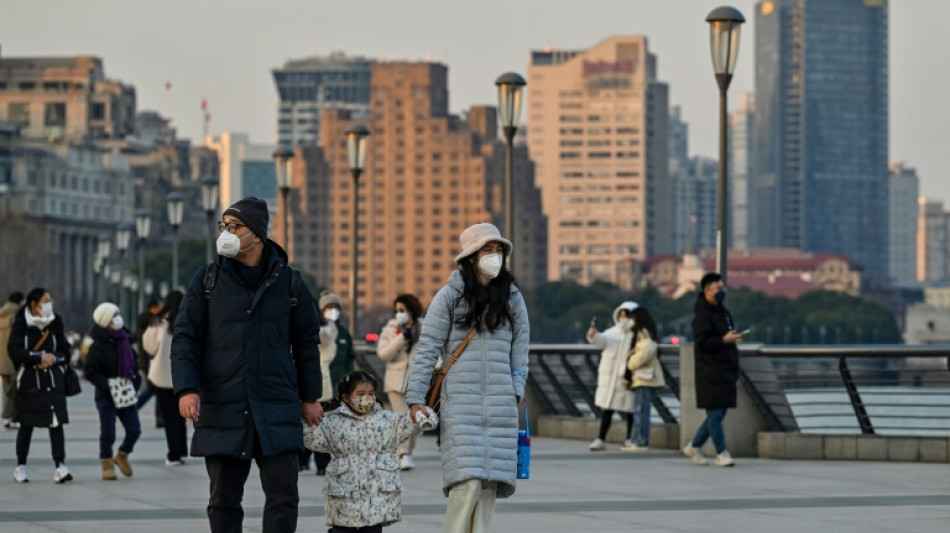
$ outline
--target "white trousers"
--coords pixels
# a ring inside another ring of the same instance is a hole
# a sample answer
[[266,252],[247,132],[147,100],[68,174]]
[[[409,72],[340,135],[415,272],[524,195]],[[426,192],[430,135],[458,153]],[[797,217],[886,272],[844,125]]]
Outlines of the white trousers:
[[497,488],[497,482],[484,482],[478,478],[461,482],[451,487],[449,493],[447,510],[444,527],[444,533],[491,533],[493,529],[493,522]]
[[[391,391],[387,393],[393,411],[400,414],[404,414],[409,412],[409,408],[404,394]],[[403,442],[398,445],[397,452],[400,456],[405,455],[411,455],[414,450],[416,442],[416,435],[414,432],[409,440]]]

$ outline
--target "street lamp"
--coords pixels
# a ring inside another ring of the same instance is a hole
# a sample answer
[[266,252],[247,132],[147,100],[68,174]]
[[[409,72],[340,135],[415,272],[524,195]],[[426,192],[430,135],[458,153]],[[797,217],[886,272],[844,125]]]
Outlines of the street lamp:
[[294,155],[293,151],[285,147],[280,147],[272,154],[275,164],[275,172],[278,190],[279,190],[282,202],[280,208],[282,215],[282,228],[283,244],[286,250],[290,255],[290,242],[288,232],[288,195],[291,185],[291,178],[292,172],[290,166],[290,162]]
[[[111,239],[110,235],[105,233],[98,236],[98,243],[96,259],[96,263],[98,268],[93,270],[98,274],[104,274],[107,267],[107,259],[111,252]],[[102,278],[97,277],[95,292],[95,298],[98,304],[99,298],[105,298],[104,291],[101,291],[99,285],[101,280],[105,286],[104,280],[109,274],[105,274]]]
[[[523,89],[527,82],[518,73],[508,72],[498,77],[495,83],[498,89],[498,110],[506,142],[505,208],[505,236],[514,243],[514,220],[513,175],[513,140],[518,127],[523,101]],[[509,268],[513,270],[513,260],[509,255]]]
[[352,226],[351,261],[350,292],[351,300],[350,331],[351,335],[357,335],[356,329],[358,304],[358,259],[357,255],[358,233],[358,188],[359,178],[364,168],[366,156],[367,138],[370,134],[370,130],[363,124],[352,124],[345,131],[347,142],[347,155],[353,181],[351,222]]
[[710,42],[712,59],[715,75],[720,91],[719,171],[717,205],[716,270],[722,277],[725,283],[727,276],[727,241],[728,227],[727,196],[728,185],[727,178],[728,159],[727,140],[727,91],[736,65],[739,47],[740,28],[745,19],[737,9],[727,6],[721,6],[710,12],[706,19],[710,26]]
[[179,288],[179,270],[178,247],[178,231],[183,219],[184,196],[181,192],[173,191],[167,195],[167,215],[173,231],[172,240],[172,287]]
[[144,260],[145,256],[144,251],[146,239],[148,238],[150,226],[150,212],[146,209],[136,210],[135,217],[136,232],[138,237],[138,261],[139,265],[138,272],[138,279],[136,285],[138,297],[138,307],[134,310],[137,312],[144,307],[144,285],[145,265]]
[[200,181],[202,196],[202,206],[206,216],[206,227],[208,235],[206,242],[206,262],[209,263],[213,260],[212,251],[212,242],[214,239],[212,225],[214,214],[218,207],[219,197],[219,179],[212,175],[205,175]]
[[[132,231],[133,229],[127,222],[119,225],[116,232],[116,243],[118,254],[118,259],[117,263],[116,274],[120,276],[124,265],[123,264],[125,254],[129,247]],[[121,292],[119,284],[120,278],[114,276],[113,281],[116,285],[116,304],[122,306],[121,297]]]

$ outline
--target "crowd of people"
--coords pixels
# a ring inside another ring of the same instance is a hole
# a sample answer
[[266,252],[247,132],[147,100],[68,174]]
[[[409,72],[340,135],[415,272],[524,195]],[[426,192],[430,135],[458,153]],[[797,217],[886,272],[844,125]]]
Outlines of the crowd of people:
[[[267,238],[268,210],[265,201],[249,196],[226,208],[219,223],[218,259],[197,270],[184,292],[174,290],[136,317],[134,331],[127,326],[128,311],[111,302],[101,302],[86,319],[91,325],[81,342],[69,342],[63,319],[53,311],[53,294],[43,287],[11,294],[0,310],[0,369],[4,428],[17,431],[15,482],[28,483],[27,462],[34,428],[49,430],[56,484],[74,479],[66,464],[64,425],[70,423],[67,398],[80,392],[71,363],[73,344],[83,352],[79,362],[99,415],[99,456],[103,481],[133,476],[131,457],[142,431],[139,411],[151,395],[156,399],[156,419],[166,435],[166,467],[179,467],[190,457],[203,457],[210,482],[207,513],[212,533],[242,531],[244,487],[253,461],[258,466],[264,495],[263,531],[295,532],[299,500],[298,477],[313,461],[317,475],[323,476],[326,522],[332,532],[376,532],[400,519],[401,473],[414,468],[415,437],[422,431],[438,428],[446,510],[445,532],[492,532],[496,500],[515,494],[519,407],[524,398],[528,371],[529,321],[524,299],[507,264],[513,245],[490,223],[475,224],[461,233],[456,268],[425,310],[415,294],[398,294],[375,349],[386,370],[381,380],[366,369],[356,370],[352,336],[340,321],[342,300],[329,290],[314,298],[280,245]],[[650,411],[655,391],[666,384],[657,351],[657,326],[647,309],[627,300],[615,309],[612,326],[601,333],[592,320],[587,341],[601,348],[595,404],[603,411],[600,430],[589,450],[604,450],[611,421],[618,412],[626,421],[625,453],[649,450]],[[709,463],[698,450],[709,437],[713,439],[720,467],[734,464],[724,443],[722,421],[727,408],[735,406],[736,343],[740,339],[724,306],[722,280],[713,273],[703,278],[693,326],[696,339],[698,406],[707,410],[707,419],[683,452],[697,464]],[[434,406],[426,402],[432,374],[455,352]],[[117,449],[117,420],[125,432]]]

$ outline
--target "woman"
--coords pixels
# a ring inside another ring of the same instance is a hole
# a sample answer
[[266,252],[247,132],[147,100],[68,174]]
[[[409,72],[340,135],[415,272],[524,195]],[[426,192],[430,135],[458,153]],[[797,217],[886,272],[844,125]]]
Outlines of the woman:
[[16,444],[17,464],[14,475],[16,483],[30,482],[26,465],[34,427],[47,427],[49,431],[53,458],[56,468],[53,479],[55,483],[61,484],[73,479],[65,463],[65,441],[63,425],[69,422],[65,389],[65,374],[71,349],[65,336],[62,318],[53,312],[53,302],[50,293],[45,288],[34,288],[27,294],[25,307],[16,314],[8,343],[8,351],[17,371],[17,388],[15,400],[15,421],[20,423]]
[[167,446],[165,466],[176,466],[185,464],[183,458],[187,456],[187,432],[185,419],[180,416],[177,399],[174,394],[171,370],[170,353],[175,321],[183,298],[183,292],[173,290],[166,295],[163,307],[159,313],[159,322],[151,324],[143,335],[143,349],[153,356],[149,366],[148,379],[153,389],[163,419]]
[[[394,301],[394,318],[389,320],[383,329],[377,345],[377,354],[381,360],[387,363],[384,381],[384,391],[387,395],[393,411],[400,414],[405,414],[409,411],[406,396],[412,360],[417,350],[422,326],[421,317],[423,310],[420,301],[412,294],[400,294]],[[410,470],[415,466],[411,455],[415,446],[415,433],[409,440],[399,445],[400,470]]]
[[633,312],[635,343],[626,364],[629,376],[625,376],[634,393],[633,429],[627,441],[620,449],[624,452],[642,452],[649,449],[650,428],[651,426],[650,417],[652,402],[655,390],[664,386],[665,381],[657,350],[657,326],[651,314],[644,307],[637,307]]
[[503,265],[513,249],[511,242],[503,238],[495,226],[483,222],[470,227],[459,236],[463,251],[454,259],[459,268],[451,274],[447,283],[436,295],[428,309],[414,360],[407,397],[413,419],[422,411],[432,371],[439,357],[450,355],[474,329],[475,335],[446,375],[440,394],[441,416],[443,491],[448,498],[445,532],[491,531],[496,497],[507,498],[515,492],[518,422],[518,401],[523,397],[528,368],[529,323],[525,303],[512,275]]
[[[134,403],[128,407],[117,408],[110,391],[109,379],[120,377],[131,380],[136,391],[140,388],[141,379],[137,371],[135,359],[120,310],[115,304],[105,302],[96,307],[93,316],[95,324],[91,332],[93,343],[90,347],[84,368],[86,380],[95,387],[95,403],[99,414],[100,426],[100,461],[103,480],[116,480],[115,470],[117,466],[124,476],[132,476],[133,472],[128,459],[141,433],[138,411]],[[116,440],[115,425],[117,416],[125,431],[125,437],[117,453],[113,457],[113,446]]]
[[598,380],[595,395],[595,405],[603,410],[598,436],[589,446],[590,451],[602,451],[606,449],[605,441],[615,412],[621,412],[627,424],[627,436],[632,431],[634,395],[622,382],[626,368],[627,355],[634,339],[633,331],[634,321],[631,314],[638,306],[635,302],[627,301],[619,305],[612,314],[615,325],[601,333],[592,324],[586,337],[590,343],[603,349],[598,366]]

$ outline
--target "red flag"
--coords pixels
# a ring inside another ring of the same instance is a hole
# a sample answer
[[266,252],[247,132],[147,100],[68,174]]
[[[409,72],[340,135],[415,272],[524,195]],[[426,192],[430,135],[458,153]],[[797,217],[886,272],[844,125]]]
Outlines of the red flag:
[[207,109],[207,99],[205,98],[203,98],[201,104],[201,109],[204,111],[208,110]]
[[165,85],[165,89],[167,90],[171,90],[172,86],[170,79],[169,81],[166,81]]

